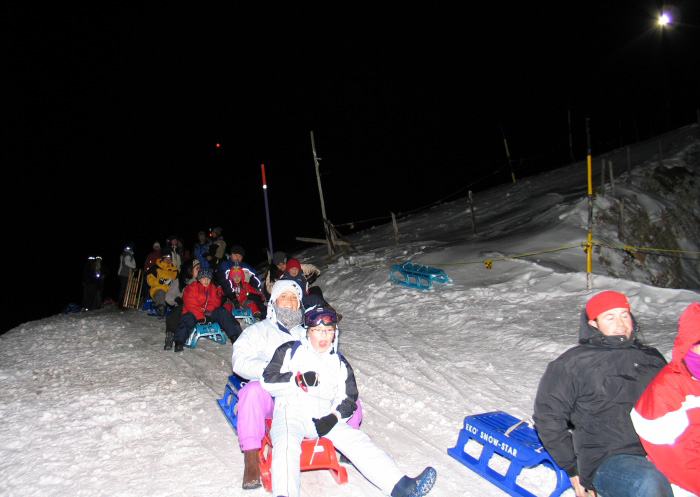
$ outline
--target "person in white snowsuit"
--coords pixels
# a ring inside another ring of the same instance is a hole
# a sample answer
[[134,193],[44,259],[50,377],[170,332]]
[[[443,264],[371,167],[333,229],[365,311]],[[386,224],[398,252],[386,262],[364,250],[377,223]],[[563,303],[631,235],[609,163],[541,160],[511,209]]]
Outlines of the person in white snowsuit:
[[273,496],[295,497],[299,496],[301,443],[304,438],[326,437],[331,440],[336,448],[349,459],[364,476],[386,494],[395,497],[418,497],[427,495],[436,480],[436,471],[429,466],[416,478],[407,477],[388,454],[372,443],[368,435],[361,430],[350,427],[347,422],[355,410],[358,392],[352,368],[338,350],[337,314],[331,306],[315,306],[305,312],[306,334],[301,339],[283,344],[277,349],[262,375],[262,386],[276,399],[270,433],[273,448],[271,470]]

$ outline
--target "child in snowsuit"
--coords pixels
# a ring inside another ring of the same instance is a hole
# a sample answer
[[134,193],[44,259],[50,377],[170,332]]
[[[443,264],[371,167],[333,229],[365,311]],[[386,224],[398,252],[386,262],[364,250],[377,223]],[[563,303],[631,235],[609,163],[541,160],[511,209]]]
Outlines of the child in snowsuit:
[[216,322],[233,343],[241,333],[241,327],[229,311],[221,306],[221,289],[212,283],[213,272],[211,268],[200,268],[196,282],[189,284],[184,290],[182,296],[183,303],[182,314],[176,330],[174,338],[175,345],[174,352],[181,352],[187,339],[194,328],[198,324],[212,323]]
[[700,305],[694,302],[684,310],[679,319],[677,336],[674,342],[671,361],[657,374],[640,397],[631,413],[631,419],[648,457],[661,472],[673,483],[696,495],[700,495]]
[[289,258],[286,263],[286,269],[281,278],[279,279],[290,279],[297,282],[302,289],[304,293],[304,295],[308,295],[309,291],[309,285],[307,279],[302,270],[301,265],[298,259],[294,258]]
[[[243,309],[250,309],[253,316],[257,319],[261,319],[264,317],[256,301],[264,299],[261,293],[255,290],[253,286],[245,281],[245,274],[242,268],[235,266],[228,271],[228,275],[230,282],[230,291],[229,298],[235,301],[233,307],[237,307]],[[251,298],[253,295],[258,295],[257,299]]]
[[358,393],[352,368],[347,361],[338,351],[336,312],[330,306],[309,308],[305,313],[306,337],[281,345],[264,371],[262,385],[275,399],[274,411],[270,434],[273,446],[271,471],[273,495],[295,497],[299,496],[301,443],[304,438],[327,437],[338,448],[366,478],[391,497],[418,497],[427,495],[436,480],[436,471],[429,466],[416,478],[407,478],[388,454],[374,444],[362,430],[352,428],[346,423],[356,408]]

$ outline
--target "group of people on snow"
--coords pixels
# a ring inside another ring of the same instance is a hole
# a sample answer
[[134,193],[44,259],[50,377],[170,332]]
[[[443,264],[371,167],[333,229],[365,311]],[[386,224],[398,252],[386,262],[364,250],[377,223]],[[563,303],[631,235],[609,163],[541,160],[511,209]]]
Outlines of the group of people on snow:
[[[243,489],[261,487],[258,457],[266,427],[266,418],[271,418],[273,496],[299,496],[301,441],[306,437],[326,437],[370,481],[390,497],[416,497],[428,494],[436,480],[436,470],[429,466],[413,479],[403,473],[392,458],[360,430],[362,408],[352,368],[339,349],[339,315],[311,285],[321,272],[279,252],[273,254],[269,270],[262,279],[243,259],[246,253],[237,245],[217,256],[221,245],[201,243],[177,268],[168,249],[164,249],[148,272],[149,292],[164,316],[167,305],[165,348],[179,349],[197,322],[217,321],[233,342],[232,370],[246,382],[238,393],[238,438],[244,457]],[[593,295],[581,313],[578,344],[550,363],[541,378],[534,404],[535,428],[546,450],[569,477],[576,496],[629,497],[673,496],[671,483],[700,496],[700,305],[693,303],[681,314],[670,364],[657,349],[644,344],[626,296],[612,290]],[[242,330],[230,311],[239,306],[253,309],[258,321]]]

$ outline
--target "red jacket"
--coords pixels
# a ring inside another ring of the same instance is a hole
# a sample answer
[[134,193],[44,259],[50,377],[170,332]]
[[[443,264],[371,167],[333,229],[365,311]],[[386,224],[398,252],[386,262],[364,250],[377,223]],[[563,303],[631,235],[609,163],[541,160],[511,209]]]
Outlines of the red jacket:
[[205,318],[204,312],[210,313],[216,308],[221,306],[222,294],[221,289],[212,283],[205,288],[198,280],[187,286],[183,292],[182,298],[183,300],[183,306],[182,313],[191,312],[198,321]]
[[[249,308],[253,314],[259,313],[259,309],[256,303],[247,299],[249,294],[254,294],[259,295],[263,298],[261,293],[255,290],[255,288],[250,284],[244,281],[237,285],[231,279],[231,285],[238,301],[241,307],[242,308]],[[248,300],[245,306],[242,305]]]
[[672,483],[700,496],[700,380],[692,377],[682,360],[692,346],[700,341],[700,305],[693,303],[680,316],[678,334],[674,342],[671,362],[665,366],[649,384],[637,402],[631,414],[634,425],[649,458]]

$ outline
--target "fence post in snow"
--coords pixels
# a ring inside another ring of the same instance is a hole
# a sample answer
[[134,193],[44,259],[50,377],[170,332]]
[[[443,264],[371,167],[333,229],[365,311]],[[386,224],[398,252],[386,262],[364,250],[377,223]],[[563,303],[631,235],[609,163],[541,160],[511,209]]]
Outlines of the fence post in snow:
[[587,170],[588,192],[588,231],[586,247],[586,251],[587,261],[586,265],[587,273],[587,288],[588,290],[592,289],[592,258],[593,240],[592,236],[593,218],[593,194],[592,171],[591,146],[590,133],[590,118],[586,118],[587,153]]
[[476,230],[476,223],[475,218],[474,207],[472,191],[470,189],[469,194],[471,216],[473,236],[477,237]]
[[624,207],[625,201],[624,197],[620,199],[619,205],[618,226],[618,240],[624,243]]
[[631,184],[631,174],[632,176],[631,167],[631,154],[630,149],[631,148],[627,147],[627,172],[628,170],[627,184]]
[[394,234],[395,242],[398,247],[399,244],[399,234],[398,227],[395,214],[391,212],[393,228],[394,230]]
[[601,162],[601,195],[604,195],[605,191],[605,162],[604,158]]
[[609,171],[611,188],[611,192],[613,197],[615,197],[615,186],[614,182],[613,165],[612,161],[608,161],[609,167]]

